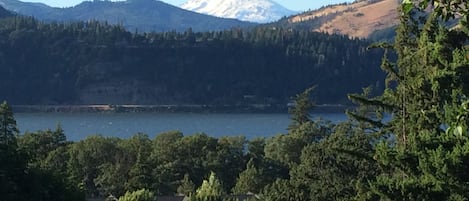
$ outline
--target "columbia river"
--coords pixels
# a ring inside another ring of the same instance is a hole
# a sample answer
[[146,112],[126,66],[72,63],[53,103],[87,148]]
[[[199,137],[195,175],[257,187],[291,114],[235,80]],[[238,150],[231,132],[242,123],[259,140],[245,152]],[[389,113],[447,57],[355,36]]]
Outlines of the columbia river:
[[[88,136],[97,134],[112,137],[127,138],[137,133],[144,133],[153,138],[158,134],[164,132],[177,130],[182,132],[187,135],[202,133],[215,137],[228,136],[237,136],[242,135],[248,138],[263,137],[267,137],[287,132],[287,128],[290,123],[289,114],[283,113],[270,113],[266,114],[252,113],[143,113],[16,113],[15,116],[20,133],[49,129],[55,129],[58,124],[63,128],[68,140],[75,141],[84,139]],[[313,114],[313,118],[321,118],[336,122],[345,120],[346,116],[342,113],[321,113],[317,114]]]

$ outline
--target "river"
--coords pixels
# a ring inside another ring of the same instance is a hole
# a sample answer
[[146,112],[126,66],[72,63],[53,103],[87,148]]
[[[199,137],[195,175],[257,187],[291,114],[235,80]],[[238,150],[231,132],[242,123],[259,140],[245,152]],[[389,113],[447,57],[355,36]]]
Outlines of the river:
[[[75,141],[81,140],[90,135],[99,134],[105,136],[111,136],[123,138],[127,138],[139,132],[147,134],[153,139],[157,134],[167,131],[178,130],[187,135],[198,133],[205,133],[213,137],[245,135],[248,138],[263,137],[267,137],[282,133],[286,133],[288,125],[290,124],[289,114],[279,113],[274,114],[244,113],[239,114],[233,113],[16,113],[15,117],[21,133],[55,128],[57,124],[60,124],[64,130],[68,140]],[[346,116],[342,113],[318,113],[313,115],[314,119],[319,117],[336,122],[345,120]]]

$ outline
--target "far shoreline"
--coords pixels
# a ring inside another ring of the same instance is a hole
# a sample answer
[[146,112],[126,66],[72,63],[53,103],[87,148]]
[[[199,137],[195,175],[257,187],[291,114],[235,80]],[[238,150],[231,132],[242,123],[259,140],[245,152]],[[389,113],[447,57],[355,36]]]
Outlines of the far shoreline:
[[[144,105],[124,104],[120,105],[108,104],[94,104],[90,105],[12,105],[12,108],[15,113],[288,113],[288,105],[255,104],[245,105],[188,105]],[[345,112],[345,110],[353,108],[352,106],[342,105],[322,104],[324,105],[316,105],[313,111],[315,113],[336,113]]]

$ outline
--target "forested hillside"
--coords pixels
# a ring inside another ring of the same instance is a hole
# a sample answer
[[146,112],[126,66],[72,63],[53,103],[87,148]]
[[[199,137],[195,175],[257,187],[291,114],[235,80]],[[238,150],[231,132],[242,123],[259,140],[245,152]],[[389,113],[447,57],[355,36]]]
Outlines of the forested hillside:
[[343,36],[274,28],[259,28],[246,31],[235,29],[217,32],[196,32],[192,31],[136,34],[126,31],[122,26],[113,26],[94,21],[63,24],[57,23],[42,23],[30,17],[18,17],[0,19],[0,99],[8,100],[12,104],[190,104],[286,104],[292,96],[306,88],[315,85],[319,86],[315,92],[318,103],[346,103],[346,94],[359,91],[369,85],[384,87],[382,82],[384,75],[379,71],[380,51],[367,51],[369,42],[361,40],[351,40]]

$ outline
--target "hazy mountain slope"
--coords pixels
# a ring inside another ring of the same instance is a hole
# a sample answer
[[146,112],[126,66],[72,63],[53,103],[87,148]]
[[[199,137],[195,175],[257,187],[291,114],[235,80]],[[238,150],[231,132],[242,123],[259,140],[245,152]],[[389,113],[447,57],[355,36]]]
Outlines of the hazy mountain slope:
[[275,21],[285,16],[290,16],[296,12],[289,10],[273,1],[269,0],[190,0],[180,6],[182,8],[200,13],[202,13],[220,17],[237,19],[245,21],[258,22],[262,23]]
[[172,30],[183,31],[191,27],[195,31],[220,30],[235,27],[244,27],[252,25],[251,23],[239,21],[240,20],[218,18],[189,11],[155,0],[130,0],[121,2],[99,1],[90,1],[84,2],[76,6],[68,8],[53,8],[42,4],[21,2],[16,0],[0,0],[0,5],[4,6],[6,9],[11,10],[23,15],[32,16],[42,20],[55,21],[80,21],[95,20],[106,21],[113,24],[121,24],[129,30],[148,31],[168,31]]
[[16,0],[0,0],[0,6],[4,7],[6,9],[22,15],[31,16],[52,16],[61,9],[56,8],[53,8],[41,3],[34,3],[24,2]]
[[0,6],[0,18],[2,17],[6,17],[14,15],[13,14],[4,8]]
[[398,12],[397,10],[400,0],[364,0],[350,4],[341,4],[328,6],[317,10],[307,12],[279,21],[278,24],[282,26],[309,29],[320,32],[344,34],[353,37],[366,38],[375,31],[386,29],[395,26],[398,22]]

